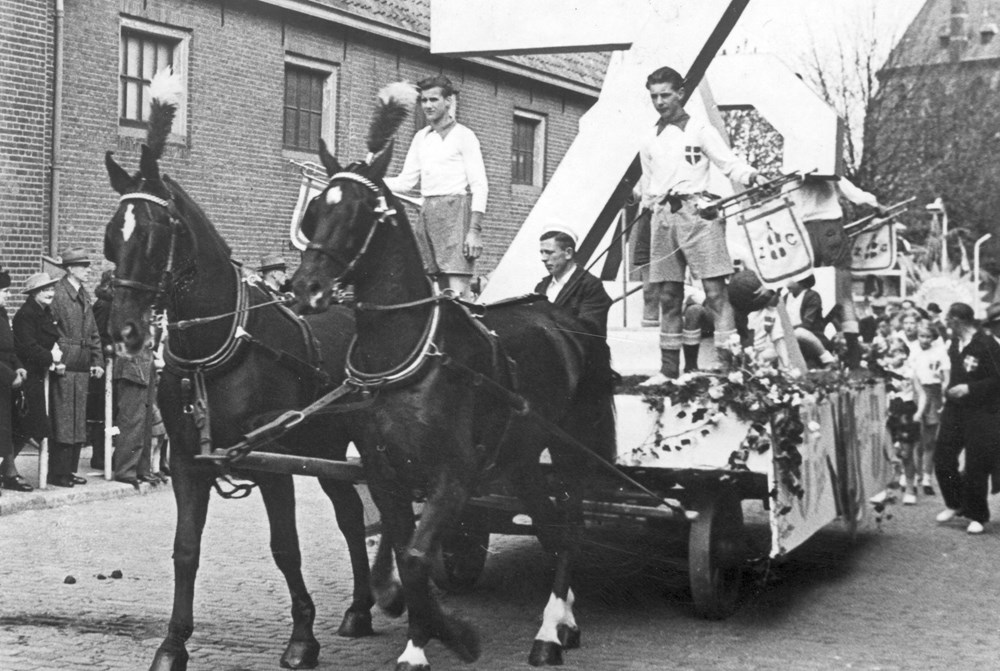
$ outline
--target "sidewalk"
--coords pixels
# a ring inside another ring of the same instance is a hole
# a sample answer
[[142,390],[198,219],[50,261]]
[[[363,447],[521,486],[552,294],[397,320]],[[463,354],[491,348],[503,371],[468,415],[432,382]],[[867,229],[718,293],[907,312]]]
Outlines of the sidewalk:
[[90,468],[91,447],[87,447],[82,451],[80,462],[81,467],[77,474],[88,479],[87,485],[79,485],[69,488],[50,486],[43,490],[38,488],[38,451],[27,446],[18,457],[16,464],[19,472],[31,484],[37,488],[33,491],[25,493],[4,489],[0,495],[0,517],[28,510],[51,508],[92,501],[129,497],[171,491],[170,483],[155,486],[141,482],[138,489],[131,485],[114,481],[105,480],[103,473]]

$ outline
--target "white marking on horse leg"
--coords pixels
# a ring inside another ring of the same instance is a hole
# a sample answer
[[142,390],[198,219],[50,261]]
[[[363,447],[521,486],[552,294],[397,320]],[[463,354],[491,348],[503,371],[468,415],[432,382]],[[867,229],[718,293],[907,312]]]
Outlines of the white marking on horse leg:
[[412,640],[409,640],[406,648],[397,661],[398,664],[407,663],[412,667],[418,667],[422,666],[429,667],[429,663],[425,655],[423,648],[418,647],[413,644]]
[[561,623],[565,623],[566,601],[557,597],[554,593],[551,593],[543,614],[543,622],[540,629],[536,635],[535,639],[559,644],[557,630],[557,626]]
[[563,615],[563,619],[557,624],[563,624],[575,629],[577,626],[573,612],[573,605],[576,600],[571,588],[568,590],[565,610]]
[[124,215],[124,222],[122,228],[122,234],[125,241],[129,240],[134,231],[136,226],[136,222],[134,214],[134,205],[130,203],[127,206]]

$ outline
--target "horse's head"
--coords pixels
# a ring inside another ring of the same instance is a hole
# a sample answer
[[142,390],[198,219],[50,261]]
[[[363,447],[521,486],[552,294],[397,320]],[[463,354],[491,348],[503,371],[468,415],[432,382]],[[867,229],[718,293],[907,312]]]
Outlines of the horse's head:
[[149,321],[151,309],[164,299],[171,285],[171,275],[177,254],[179,238],[188,234],[179,214],[169,182],[160,177],[156,161],[143,145],[141,168],[137,174],[131,176],[113,159],[111,151],[106,154],[106,166],[112,186],[120,196],[118,206],[106,228],[104,244],[104,256],[116,266],[112,286],[114,290],[109,330],[120,352],[133,354],[142,347],[149,335]]
[[394,136],[416,103],[416,89],[410,84],[398,82],[386,86],[378,92],[376,109],[368,129],[367,144],[369,159],[343,168],[329,152],[324,142],[320,141],[320,158],[330,178],[326,188],[308,204],[300,224],[303,235],[310,241],[302,257],[302,262],[293,278],[293,286],[301,305],[312,310],[324,310],[329,305],[331,291],[338,282],[356,282],[366,264],[366,253],[382,222],[392,221],[398,204],[384,185],[383,179],[392,157]]
[[301,222],[302,233],[310,241],[302,257],[302,261],[293,278],[293,286],[299,302],[310,310],[321,311],[328,307],[332,290],[338,283],[354,281],[359,271],[364,268],[366,252],[379,227],[396,215],[394,200],[382,181],[392,156],[392,142],[369,163],[356,163],[343,169],[321,140],[320,157],[329,178],[326,188],[308,204]]

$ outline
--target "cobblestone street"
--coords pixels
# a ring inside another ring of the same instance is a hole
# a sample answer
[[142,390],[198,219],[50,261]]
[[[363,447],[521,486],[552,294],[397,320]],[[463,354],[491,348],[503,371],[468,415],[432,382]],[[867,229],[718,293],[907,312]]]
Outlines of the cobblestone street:
[[[566,669],[995,669],[998,629],[994,583],[999,534],[996,529],[981,537],[967,537],[962,524],[938,529],[933,521],[939,499],[923,500],[918,507],[896,507],[883,532],[863,532],[853,544],[836,523],[824,530],[775,570],[767,585],[749,584],[739,611],[725,622],[709,622],[694,618],[682,562],[659,553],[647,537],[629,536],[626,543],[612,543],[607,532],[591,535],[578,583],[577,617],[583,632],[583,648],[566,654]],[[0,570],[0,668],[8,671],[145,669],[166,629],[171,604],[174,504],[168,491],[150,495],[24,512],[0,518],[3,564]],[[245,501],[212,500],[195,603],[196,630],[189,644],[191,668],[224,671],[275,669],[291,627],[286,588],[268,553],[264,509],[257,494]],[[547,564],[534,539],[494,535],[485,574],[473,594],[443,597],[447,608],[475,622],[483,638],[483,656],[467,667],[433,642],[428,651],[434,669],[506,669],[523,667],[546,599]],[[299,506],[306,578],[318,607],[317,635],[322,645],[320,669],[390,669],[405,644],[405,621],[375,615],[376,637],[354,642],[334,635],[350,591],[346,552],[328,503],[313,480],[299,479]],[[99,579],[121,569],[122,579]],[[76,584],[63,584],[67,575],[75,576]]]

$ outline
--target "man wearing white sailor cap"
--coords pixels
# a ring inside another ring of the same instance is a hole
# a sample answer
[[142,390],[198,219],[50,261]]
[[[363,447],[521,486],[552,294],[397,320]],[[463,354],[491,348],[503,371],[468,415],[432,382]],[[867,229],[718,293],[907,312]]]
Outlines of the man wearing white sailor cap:
[[575,262],[576,249],[578,244],[577,234],[561,222],[553,222],[545,227],[540,238],[540,255],[549,275],[540,281],[535,289],[536,293],[545,295],[553,304],[567,309],[585,324],[591,333],[606,339],[608,313],[612,302],[601,281]]

